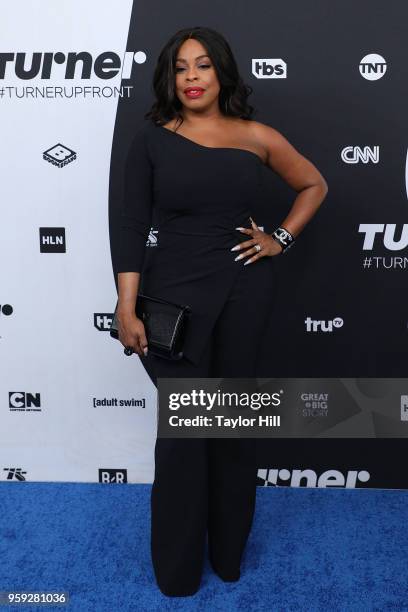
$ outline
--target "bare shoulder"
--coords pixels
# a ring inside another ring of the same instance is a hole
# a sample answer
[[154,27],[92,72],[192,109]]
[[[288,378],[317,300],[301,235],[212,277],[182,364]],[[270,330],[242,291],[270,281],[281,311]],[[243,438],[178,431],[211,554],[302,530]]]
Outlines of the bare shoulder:
[[247,142],[253,149],[257,151],[259,155],[263,160],[265,164],[271,165],[271,159],[285,147],[292,147],[286,139],[279,131],[271,126],[252,119],[250,120],[240,118],[235,120],[235,125],[237,129],[241,131],[242,140]]
[[266,151],[266,162],[268,166],[276,172],[292,187],[298,191],[303,188],[311,185],[320,183],[327,188],[327,184],[318,170],[310,160],[303,156],[301,152],[296,149],[281,132],[269,125],[256,121],[252,120],[248,122],[253,139]]
[[253,120],[249,120],[251,121],[247,121],[249,130],[254,138],[259,144],[267,149],[288,142],[284,135],[275,128],[267,124]]

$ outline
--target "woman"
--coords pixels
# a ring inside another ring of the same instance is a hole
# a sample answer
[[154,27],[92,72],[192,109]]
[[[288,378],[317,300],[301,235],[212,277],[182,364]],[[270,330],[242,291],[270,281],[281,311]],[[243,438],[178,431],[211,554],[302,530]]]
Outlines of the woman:
[[[290,246],[325,198],[328,186],[319,171],[274,128],[251,119],[253,108],[246,103],[251,89],[242,83],[230,46],[220,34],[208,28],[198,27],[177,32],[160,52],[153,83],[157,99],[133,139],[126,162],[124,205],[119,226],[111,239],[113,265],[118,277],[118,324],[120,341],[140,356],[155,385],[158,377],[255,377],[258,350],[274,299],[274,257]],[[225,581],[234,581],[240,578],[240,564],[253,519],[256,493],[256,470],[255,438],[171,439],[157,438],[155,448],[155,474],[151,496],[151,551],[156,580],[161,591],[168,596],[188,596],[199,589],[207,530],[209,558],[214,571]],[[150,355],[143,322],[134,315],[138,291],[192,307],[192,313],[185,339],[184,358],[176,362]],[[264,163],[280,175],[298,194],[289,213],[273,236],[260,230],[251,216],[251,207],[261,188],[261,167]],[[145,249],[154,207],[160,212],[158,243],[145,266]]]

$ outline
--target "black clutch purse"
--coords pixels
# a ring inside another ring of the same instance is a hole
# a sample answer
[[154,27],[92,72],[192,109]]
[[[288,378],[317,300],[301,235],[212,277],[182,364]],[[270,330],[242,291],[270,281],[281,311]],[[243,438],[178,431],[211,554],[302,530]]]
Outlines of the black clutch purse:
[[[181,305],[157,298],[139,293],[136,302],[136,316],[142,320],[144,324],[148,346],[148,351],[158,356],[173,360],[177,360],[183,358],[183,347],[188,319],[192,309],[186,305]],[[116,320],[117,302],[110,330],[111,337],[118,339],[117,318]]]

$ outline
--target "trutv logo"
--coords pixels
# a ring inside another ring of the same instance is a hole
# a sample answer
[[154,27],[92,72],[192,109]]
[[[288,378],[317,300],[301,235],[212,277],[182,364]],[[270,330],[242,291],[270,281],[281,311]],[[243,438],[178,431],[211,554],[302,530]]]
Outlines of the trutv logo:
[[75,52],[58,52],[0,52],[0,80],[12,76],[25,81],[36,79],[48,80],[56,76],[62,77],[68,80],[79,79],[88,80],[94,77],[104,80],[109,80],[120,74],[122,79],[130,79],[134,65],[146,62],[146,54],[141,51],[136,52],[130,51],[125,52],[123,58],[113,51],[105,51],[95,57],[87,51]]

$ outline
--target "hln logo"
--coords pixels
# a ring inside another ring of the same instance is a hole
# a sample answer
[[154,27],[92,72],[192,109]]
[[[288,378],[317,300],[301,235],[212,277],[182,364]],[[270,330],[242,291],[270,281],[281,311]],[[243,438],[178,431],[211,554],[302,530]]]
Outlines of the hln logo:
[[65,227],[39,227],[40,247],[40,253],[49,253],[53,252],[66,253],[66,246]]
[[127,483],[127,469],[104,469],[100,468],[99,471],[99,482],[104,483]]

